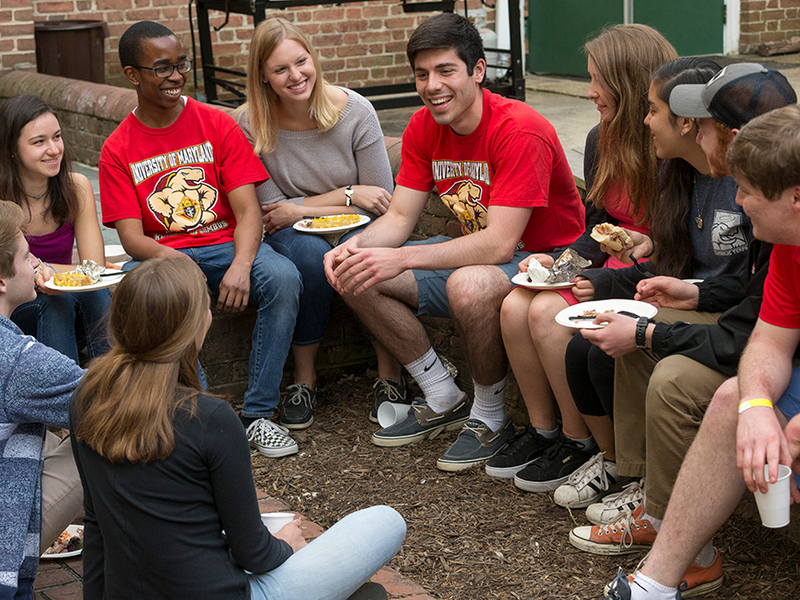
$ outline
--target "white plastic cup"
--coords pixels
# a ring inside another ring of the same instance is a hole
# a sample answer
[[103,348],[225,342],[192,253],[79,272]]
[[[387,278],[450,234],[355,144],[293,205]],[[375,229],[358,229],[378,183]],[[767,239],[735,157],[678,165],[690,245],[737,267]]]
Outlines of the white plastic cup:
[[270,533],[275,534],[286,525],[295,519],[295,514],[286,512],[273,512],[271,513],[262,513],[261,516],[262,521],[269,531]]
[[377,416],[379,424],[382,428],[386,428],[400,422],[406,418],[411,407],[411,404],[400,403],[396,403],[385,401],[378,407]]
[[[761,493],[758,489],[754,494],[763,526],[770,528],[779,528],[787,526],[790,521],[790,482],[791,468],[785,465],[779,465],[778,480],[774,483],[769,483],[767,493]],[[768,482],[768,466],[765,465],[765,478]]]

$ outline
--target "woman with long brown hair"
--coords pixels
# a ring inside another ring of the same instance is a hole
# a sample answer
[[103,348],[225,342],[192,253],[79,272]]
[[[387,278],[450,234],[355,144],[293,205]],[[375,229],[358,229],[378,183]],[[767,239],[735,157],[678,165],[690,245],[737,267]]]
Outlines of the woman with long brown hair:
[[[750,220],[736,202],[737,186],[732,177],[711,178],[709,162],[696,140],[698,130],[697,119],[678,117],[669,108],[669,96],[676,86],[686,84],[703,85],[719,71],[719,66],[711,59],[691,57],[679,59],[663,65],[654,73],[649,92],[650,109],[645,120],[659,158],[663,159],[658,197],[653,204],[652,243],[654,250],[650,262],[641,270],[632,267],[615,270],[606,269],[587,272],[584,276],[596,299],[617,298],[634,298],[639,282],[653,275],[698,281],[723,275],[736,275],[746,268],[751,231]],[[605,472],[616,479],[613,414],[615,359],[579,334],[575,334],[568,345],[565,362],[570,389],[577,408],[594,436],[600,451],[556,491],[555,499],[558,504],[581,508],[598,500],[609,490],[599,483]],[[599,522],[619,515],[614,508],[626,504],[612,502],[586,511],[591,518]],[[633,333],[624,340],[627,350],[617,344],[614,357],[636,349]],[[631,488],[626,495],[627,503],[641,501],[641,489]],[[716,322],[717,313],[706,313],[709,322]]]
[[[604,253],[599,244],[589,237],[594,224],[608,222],[642,233],[648,233],[652,201],[657,191],[657,160],[649,134],[643,122],[648,110],[647,91],[652,73],[658,66],[677,57],[675,50],[661,34],[647,25],[616,25],[586,43],[587,66],[592,81],[587,96],[594,101],[600,114],[600,122],[587,136],[584,165],[587,194],[586,231],[570,247],[596,267],[623,267],[622,262]],[[596,446],[571,397],[564,369],[564,354],[572,332],[554,322],[554,316],[565,307],[588,299],[580,281],[570,291],[538,291],[517,287],[506,297],[501,310],[502,334],[508,357],[527,408],[531,424],[503,451],[487,463],[486,472],[491,476],[513,478],[516,486],[527,491],[552,491],[586,460],[596,453]],[[553,255],[532,255],[545,266],[553,265]],[[528,261],[520,263],[521,272],[527,271]],[[560,409],[561,427],[556,419]]]
[[110,303],[110,295],[108,289],[71,293],[63,293],[46,288],[44,283],[53,270],[57,272],[73,270],[73,246],[77,243],[79,260],[90,259],[105,267],[104,245],[98,221],[94,193],[87,177],[72,171],[57,115],[45,101],[34,95],[21,95],[7,100],[0,109],[0,199],[15,202],[26,214],[25,232],[32,254],[48,265],[37,282],[37,298],[17,308],[11,318],[23,331],[78,362],[80,347],[85,347],[90,359],[106,351],[105,321]]
[[203,393],[197,375],[197,355],[211,321],[209,297],[202,271],[191,262],[174,258],[148,259],[125,276],[113,296],[110,319],[113,346],[107,354],[93,361],[71,403],[72,444],[84,488],[85,508],[84,595],[88,598],[232,598],[346,599],[397,552],[405,534],[405,522],[392,508],[376,506],[349,515],[307,546],[295,520],[272,536],[261,522],[252,471],[248,441],[235,412],[226,401]]

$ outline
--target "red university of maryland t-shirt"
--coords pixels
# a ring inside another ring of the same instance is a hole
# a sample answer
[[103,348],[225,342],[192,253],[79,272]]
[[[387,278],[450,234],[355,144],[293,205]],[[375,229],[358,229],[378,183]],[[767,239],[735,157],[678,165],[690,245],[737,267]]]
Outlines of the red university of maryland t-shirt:
[[456,135],[450,127],[436,124],[426,107],[414,114],[403,136],[401,168],[395,183],[419,191],[430,191],[435,186],[442,201],[459,220],[465,235],[486,228],[487,211],[490,205],[533,208],[528,222],[517,249],[531,252],[546,251],[572,243],[584,230],[584,208],[562,147],[551,124],[527,104],[483,90],[483,110],[480,124],[474,132],[465,136]]
[[800,247],[796,246],[775,244],[771,254],[769,269],[764,286],[764,294],[759,316],[764,321],[775,326],[792,329],[800,329]]
[[130,113],[103,145],[99,164],[101,204],[104,225],[113,227],[115,221],[130,218],[141,219],[145,235],[172,248],[199,247],[232,241],[236,222],[226,194],[245,184],[259,184],[269,177],[237,123],[224,112],[186,97],[184,108],[175,123],[165,128],[148,128]]

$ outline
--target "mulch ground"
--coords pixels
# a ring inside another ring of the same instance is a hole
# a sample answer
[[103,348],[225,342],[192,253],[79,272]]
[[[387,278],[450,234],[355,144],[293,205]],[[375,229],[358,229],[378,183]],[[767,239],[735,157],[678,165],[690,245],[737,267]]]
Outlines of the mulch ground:
[[[374,372],[362,377],[350,375],[320,388],[313,426],[294,435],[300,446],[300,454],[276,460],[254,453],[254,472],[258,486],[326,529],[351,511],[377,504],[387,504],[397,509],[405,518],[409,529],[403,548],[389,565],[425,588],[436,599],[577,599],[602,598],[603,586],[612,579],[618,566],[630,573],[642,556],[602,557],[581,552],[570,545],[567,534],[574,525],[588,525],[582,511],[574,511],[574,523],[568,511],[552,503],[552,495],[524,493],[509,481],[489,478],[480,467],[453,475],[436,470],[436,460],[456,438],[453,431],[428,442],[392,449],[380,448],[370,443],[370,436],[378,427],[368,421]],[[729,598],[770,599],[796,597],[800,575],[800,551],[786,537],[751,520],[734,516],[715,541],[722,554],[726,581],[720,591],[706,598],[715,599]]]

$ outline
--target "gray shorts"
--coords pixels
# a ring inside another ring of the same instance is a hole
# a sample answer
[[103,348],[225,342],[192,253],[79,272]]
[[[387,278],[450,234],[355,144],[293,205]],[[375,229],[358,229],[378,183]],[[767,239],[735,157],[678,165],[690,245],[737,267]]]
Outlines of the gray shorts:
[[[441,270],[412,270],[418,286],[419,307],[416,313],[419,316],[426,316],[446,318],[451,318],[446,292],[446,283],[449,277],[456,269],[443,269]],[[520,251],[516,251],[511,261],[507,263],[495,266],[503,271],[510,279],[519,272],[519,263],[531,253]],[[403,246],[416,245],[423,245],[439,243],[451,240],[452,238],[440,235],[424,240],[406,242]]]

